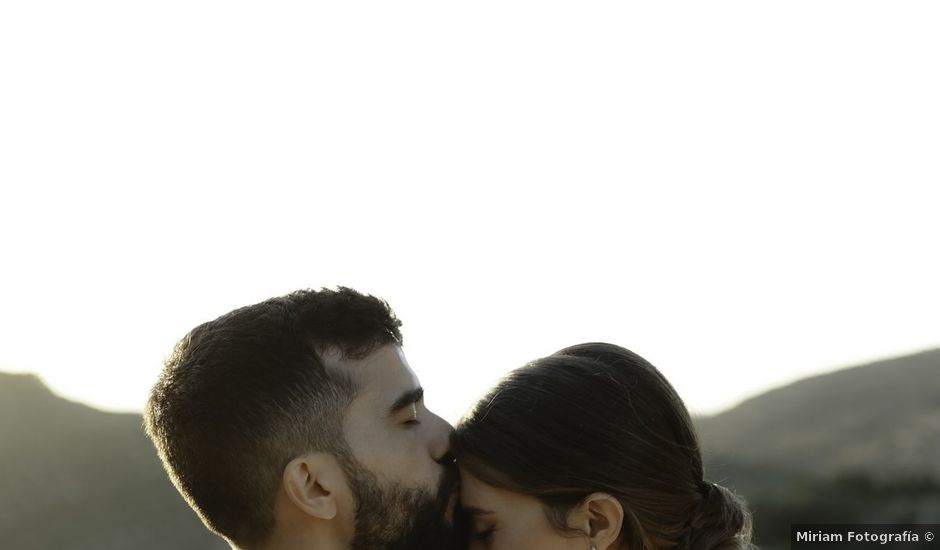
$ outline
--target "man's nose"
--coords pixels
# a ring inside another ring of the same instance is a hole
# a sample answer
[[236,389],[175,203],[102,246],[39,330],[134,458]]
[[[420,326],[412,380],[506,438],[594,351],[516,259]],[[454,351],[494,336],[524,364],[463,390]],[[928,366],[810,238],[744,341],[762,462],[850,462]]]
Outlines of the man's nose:
[[446,421],[429,410],[431,423],[430,432],[429,450],[433,459],[438,462],[442,462],[449,456],[450,446],[450,437],[454,430],[452,426]]

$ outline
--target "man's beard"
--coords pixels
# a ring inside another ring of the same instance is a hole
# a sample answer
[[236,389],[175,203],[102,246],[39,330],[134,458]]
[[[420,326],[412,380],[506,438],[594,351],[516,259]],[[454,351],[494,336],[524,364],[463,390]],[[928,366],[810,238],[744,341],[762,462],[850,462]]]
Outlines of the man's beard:
[[448,550],[462,547],[455,529],[445,518],[446,510],[458,476],[456,465],[446,464],[436,496],[427,488],[410,488],[397,483],[384,484],[370,471],[352,457],[347,455],[344,466],[356,504],[355,530],[351,550]]

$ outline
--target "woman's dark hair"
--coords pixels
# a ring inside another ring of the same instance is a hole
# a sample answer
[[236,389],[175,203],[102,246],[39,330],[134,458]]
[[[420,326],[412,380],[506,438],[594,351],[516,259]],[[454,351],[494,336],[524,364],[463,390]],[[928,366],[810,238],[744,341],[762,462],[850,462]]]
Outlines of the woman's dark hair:
[[513,371],[485,396],[459,425],[454,436],[453,450],[461,467],[491,486],[534,496],[544,504],[548,518],[559,531],[570,532],[565,520],[569,511],[591,493],[602,492],[617,497],[625,511],[621,534],[624,545],[634,550],[733,550],[750,548],[751,518],[742,500],[726,488],[705,481],[701,452],[689,414],[675,390],[657,369],[641,357],[621,347],[603,343],[589,343],[566,348]]

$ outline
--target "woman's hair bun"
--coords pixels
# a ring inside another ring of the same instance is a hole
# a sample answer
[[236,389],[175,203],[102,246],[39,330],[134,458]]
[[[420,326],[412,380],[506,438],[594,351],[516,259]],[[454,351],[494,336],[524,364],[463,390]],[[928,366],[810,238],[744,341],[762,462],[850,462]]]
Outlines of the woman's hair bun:
[[743,501],[735,493],[718,484],[702,481],[699,486],[699,491],[703,497],[691,522],[691,529],[688,550],[744,550],[753,548],[751,544],[751,518]]

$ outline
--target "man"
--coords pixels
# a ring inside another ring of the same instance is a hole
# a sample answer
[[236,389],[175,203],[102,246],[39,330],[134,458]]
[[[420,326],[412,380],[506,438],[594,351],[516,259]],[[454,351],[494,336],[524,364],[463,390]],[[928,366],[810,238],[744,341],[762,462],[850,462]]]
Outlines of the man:
[[173,483],[206,525],[238,550],[359,549],[400,549],[447,548],[454,536],[445,519],[456,476],[449,450],[450,425],[424,407],[422,390],[401,349],[400,322],[384,301],[341,287],[336,290],[304,290],[235,310],[193,329],[176,346],[152,392],[145,413],[145,426]]

